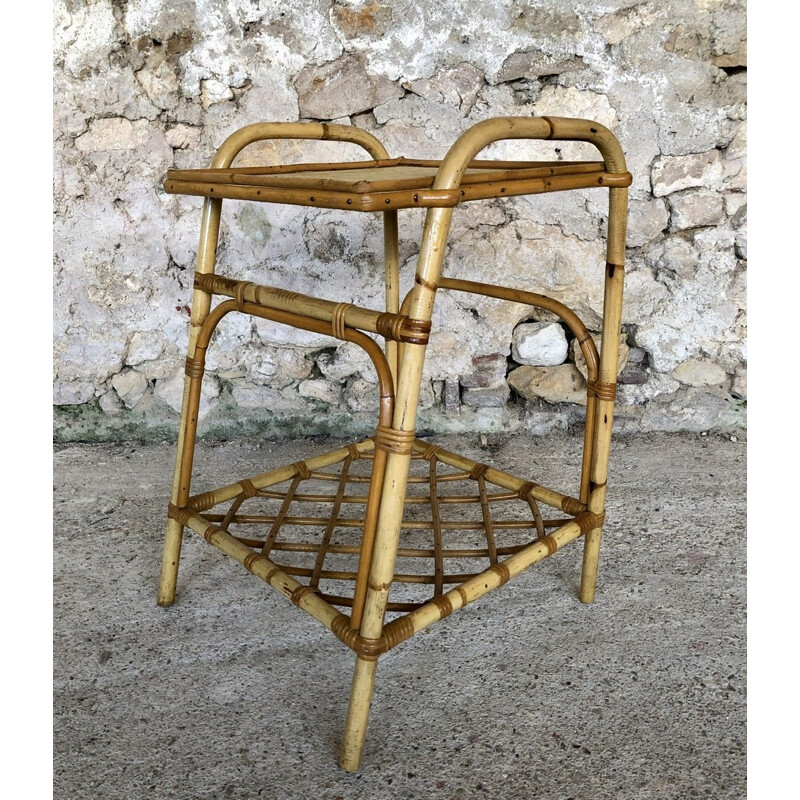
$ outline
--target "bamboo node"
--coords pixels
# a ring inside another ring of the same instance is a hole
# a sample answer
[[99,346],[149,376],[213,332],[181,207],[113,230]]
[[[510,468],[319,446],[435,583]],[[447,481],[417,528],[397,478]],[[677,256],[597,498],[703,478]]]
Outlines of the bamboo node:
[[209,491],[197,495],[189,499],[187,507],[194,511],[200,512],[212,508],[215,504],[214,491]]
[[373,437],[376,449],[381,449],[388,452],[404,455],[410,455],[412,451],[412,446],[415,439],[415,430],[403,431],[379,424]]
[[169,502],[168,507],[168,517],[174,519],[183,525],[187,525],[191,513],[188,509],[179,507]]
[[488,571],[492,572],[498,576],[499,580],[499,586],[502,586],[510,580],[511,576],[509,569],[504,562],[499,562],[492,566]]
[[474,480],[478,480],[479,478],[483,477],[489,468],[488,465],[481,463],[476,463],[471,470],[469,474],[470,478]]
[[386,644],[386,650],[391,649],[400,643],[410,638],[414,633],[414,627],[407,615],[394,620],[384,627],[382,637]]
[[250,498],[256,496],[258,492],[254,485],[250,479],[244,479],[239,481],[239,485],[242,489],[242,492],[246,498]]
[[294,469],[296,474],[300,476],[303,481],[309,478],[311,474],[305,462],[303,461],[293,462],[292,466]]
[[539,484],[532,482],[527,482],[522,485],[518,491],[518,495],[519,499],[524,500],[528,500],[533,490],[539,486]]
[[429,444],[423,454],[423,458],[429,461],[433,459],[438,451],[440,450],[440,446],[433,444]]
[[460,597],[462,601],[462,608],[468,604],[468,599],[467,595],[465,591],[461,586],[456,586],[456,590]]
[[337,303],[332,310],[331,321],[332,335],[336,338],[344,340],[346,335],[346,329],[345,316],[348,309],[352,307],[352,304],[346,303]]
[[594,396],[599,399],[614,402],[616,395],[616,383],[605,382],[598,380],[587,382],[587,396]]
[[250,572],[253,572],[253,566],[257,561],[262,560],[268,560],[267,557],[260,553],[252,553],[246,557],[243,563],[244,567]]
[[436,606],[440,614],[440,619],[443,619],[453,613],[453,607],[452,603],[448,597],[444,595],[440,595],[432,598],[431,602]]
[[200,360],[187,357],[185,361],[185,373],[187,377],[194,379],[203,377],[204,371],[204,363]]
[[213,540],[216,535],[220,533],[226,533],[222,528],[215,526],[211,525],[206,528],[203,534],[203,537],[208,543],[213,544]]
[[438,287],[436,284],[429,282],[417,273],[415,276],[415,282],[427,289],[431,291],[436,291]]
[[299,606],[302,599],[306,594],[318,592],[318,587],[306,586],[300,586],[291,592],[290,599],[294,604]]
[[579,514],[585,510],[585,505],[576,499],[569,497],[563,497],[561,501],[561,508],[564,512],[574,516]]

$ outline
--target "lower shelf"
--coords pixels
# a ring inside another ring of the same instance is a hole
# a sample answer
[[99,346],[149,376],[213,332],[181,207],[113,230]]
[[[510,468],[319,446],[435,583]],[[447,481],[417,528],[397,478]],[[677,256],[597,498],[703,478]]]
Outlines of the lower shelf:
[[[602,524],[579,500],[416,439],[414,443],[396,566],[387,611],[402,614],[386,625],[389,639],[377,648],[382,651],[496,587],[569,541]],[[357,632],[349,627],[349,617],[336,609],[352,607],[374,452],[371,439],[192,497],[187,509],[171,508],[171,514],[270,583],[333,630],[347,644],[358,651]],[[541,513],[540,506],[557,509],[561,514]]]

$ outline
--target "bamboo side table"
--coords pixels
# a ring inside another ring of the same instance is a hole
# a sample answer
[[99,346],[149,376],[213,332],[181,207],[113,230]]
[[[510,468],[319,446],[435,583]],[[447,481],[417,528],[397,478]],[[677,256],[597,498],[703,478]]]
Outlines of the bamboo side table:
[[[378,658],[418,632],[495,589],[575,539],[585,537],[580,597],[587,604],[594,598],[606,493],[606,482],[616,382],[624,271],[627,188],[632,181],[616,138],[601,124],[576,118],[509,118],[482,121],[461,135],[441,162],[390,157],[376,137],[355,127],[313,123],[264,123],[247,126],[232,134],[218,150],[208,170],[170,170],[165,181],[166,192],[204,197],[175,474],[170,502],[158,600],[163,607],[174,602],[183,528],[190,528],[320,621],[357,656],[339,765],[351,772],[360,767]],[[557,314],[576,336],[588,367],[586,425],[578,495],[552,489],[429,444],[414,435],[422,370],[436,294],[441,290],[468,292],[546,309]],[[200,393],[206,351],[218,323],[229,313],[247,314],[353,342],[366,350],[377,372],[380,410],[375,434],[368,439],[197,495],[190,492]],[[441,276],[452,212],[461,202],[590,187],[609,190],[609,210],[601,354],[578,316],[561,302],[533,292]],[[214,275],[223,198],[383,213],[384,223],[386,308],[379,311]],[[262,139],[331,139],[358,144],[368,152],[371,161],[232,169],[233,160],[244,147]],[[590,141],[599,151],[603,161],[562,162],[480,161],[474,157],[491,143],[505,138]],[[398,209],[416,207],[428,208],[413,289],[400,304],[398,276]],[[541,505],[560,511],[554,518],[542,517]],[[211,311],[212,295],[227,297]],[[383,351],[368,332],[386,340]]]

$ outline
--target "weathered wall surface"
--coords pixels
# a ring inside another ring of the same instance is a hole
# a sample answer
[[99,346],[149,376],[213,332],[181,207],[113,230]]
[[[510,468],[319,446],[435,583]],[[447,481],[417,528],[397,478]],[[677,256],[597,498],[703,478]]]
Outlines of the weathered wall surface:
[[[95,1],[55,3],[55,431],[61,439],[175,435],[201,200],[164,195],[160,185],[168,167],[203,167],[228,133],[260,120],[335,120],[373,131],[394,155],[440,158],[461,131],[488,116],[545,114],[593,118],[614,129],[627,154],[632,183],[619,421],[623,430],[697,430],[743,425],[746,391],[745,277],[746,271],[746,13],[741,0],[563,2],[556,0],[440,3],[427,0],[321,0]],[[442,292],[439,298],[423,390],[421,425],[452,430],[549,429],[581,420],[582,366],[562,328],[528,308]],[[209,435],[365,429],[377,404],[375,380],[364,357],[334,340],[231,314],[211,347],[200,424]],[[599,330],[604,256],[605,194],[585,192],[475,203],[457,210],[445,273],[544,291],[574,307],[593,331]],[[378,308],[383,300],[380,216],[231,202],[225,203],[219,272]],[[249,163],[361,157],[346,145],[291,143],[255,145],[242,156]],[[400,212],[403,291],[412,285],[423,211]],[[496,145],[487,154],[502,157],[553,157],[552,144],[513,142]],[[565,145],[556,157],[593,156],[581,145]]]

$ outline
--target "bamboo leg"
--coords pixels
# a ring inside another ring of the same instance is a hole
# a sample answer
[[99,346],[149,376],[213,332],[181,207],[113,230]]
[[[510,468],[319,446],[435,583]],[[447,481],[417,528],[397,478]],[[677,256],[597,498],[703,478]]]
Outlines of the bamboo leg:
[[[388,450],[375,542],[360,633],[364,638],[377,639],[383,634],[385,610],[393,577],[403,513],[425,351],[425,345],[405,344],[402,350],[392,431],[396,443],[382,445],[379,436],[375,437],[376,448],[383,447]],[[453,209],[438,208],[429,210],[426,221],[416,278],[409,311],[414,319],[431,320],[436,286],[440,273]],[[359,767],[363,751],[377,663],[357,658],[350,703],[340,755],[340,766],[347,771],[356,771]]]
[[[395,313],[399,312],[399,262],[398,239],[398,214],[396,210],[384,212],[385,293],[386,312]],[[386,340],[386,354],[395,387],[397,385],[398,365],[398,342],[391,340]]]
[[[187,376],[185,380],[181,416],[178,435],[176,463],[170,502],[179,507],[185,506],[189,496],[200,392],[199,387],[200,379],[193,379]],[[176,520],[169,518],[167,526],[157,603],[162,606],[170,606],[174,602],[182,538],[182,525]],[[207,199],[204,204],[198,253],[197,271],[202,274],[214,272],[222,201],[218,199]],[[188,358],[193,360],[200,330],[209,313],[211,294],[195,288],[192,301],[192,311],[188,347]]]
[[[625,242],[628,192],[627,188],[611,188],[609,192],[609,210],[606,275],[599,376],[600,393],[597,398],[595,419],[589,503],[589,511],[602,517],[605,506],[606,489],[618,361],[624,275]],[[595,595],[602,530],[601,526],[588,532],[585,538],[581,580],[580,599],[584,604],[593,602]]]

